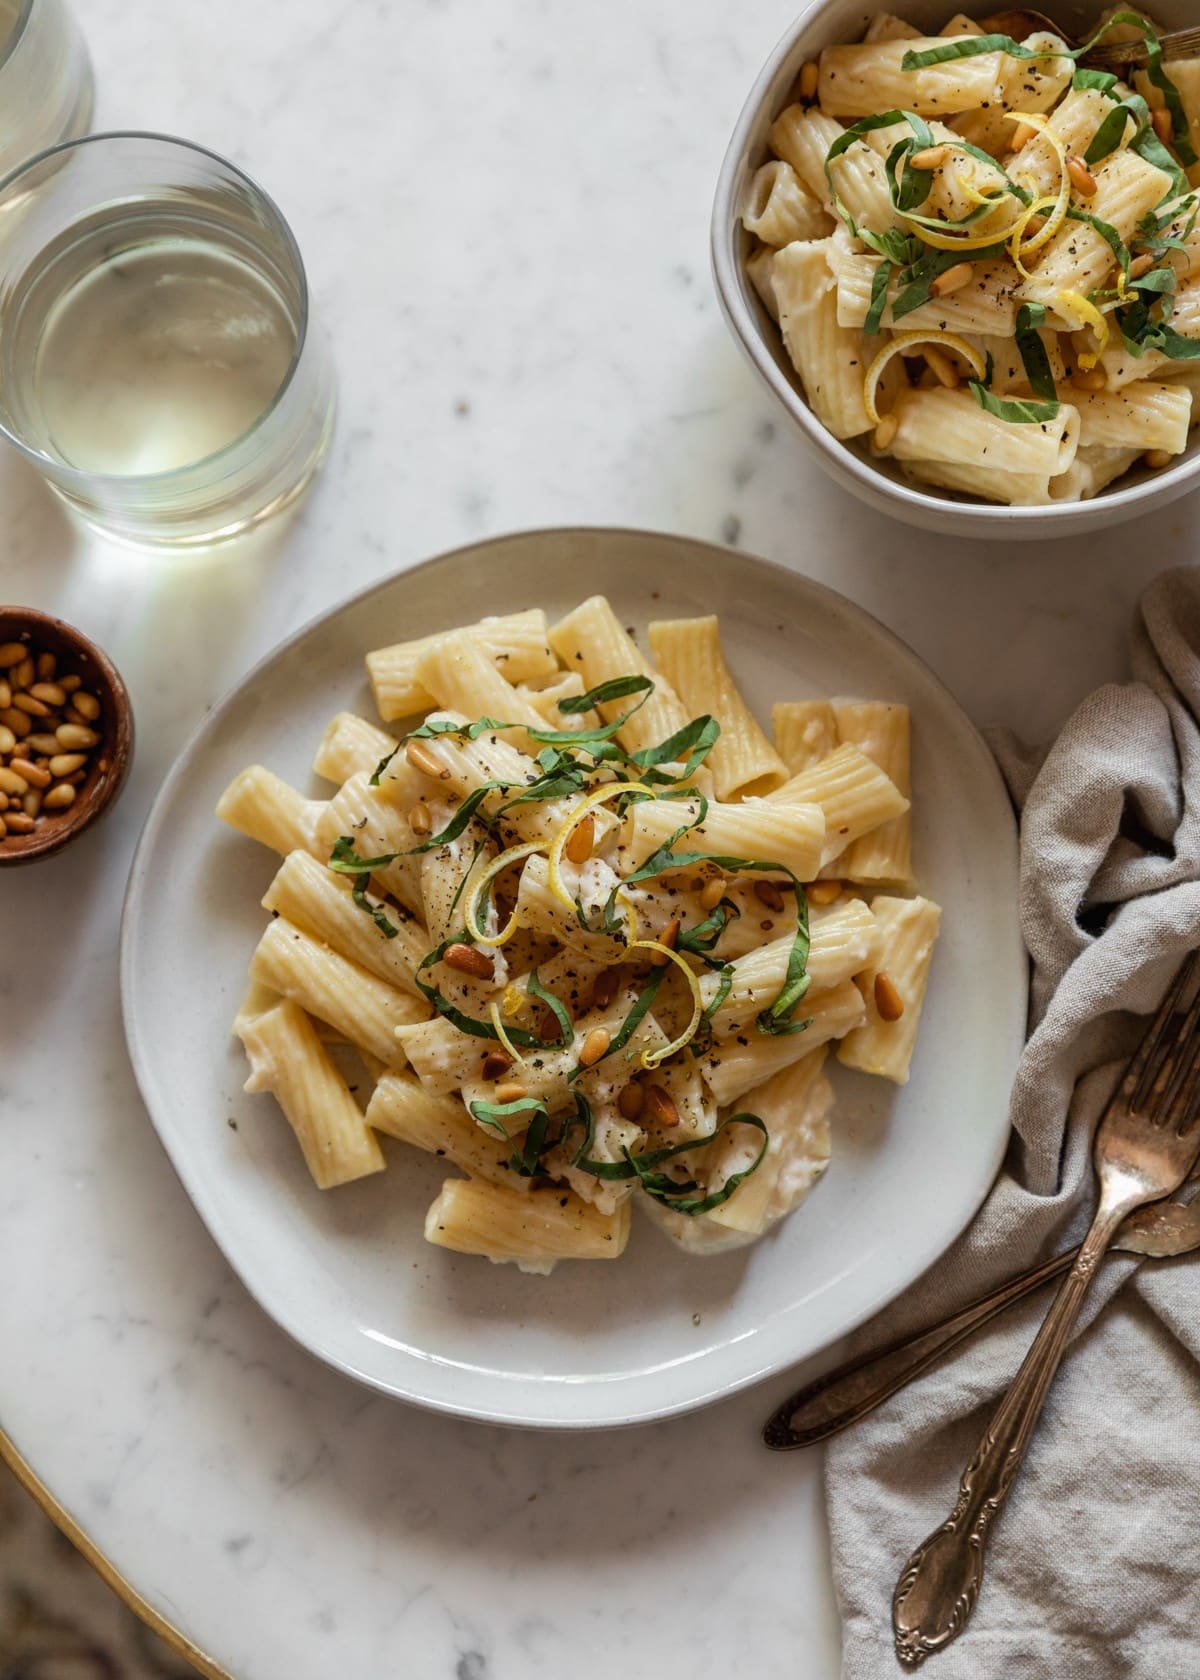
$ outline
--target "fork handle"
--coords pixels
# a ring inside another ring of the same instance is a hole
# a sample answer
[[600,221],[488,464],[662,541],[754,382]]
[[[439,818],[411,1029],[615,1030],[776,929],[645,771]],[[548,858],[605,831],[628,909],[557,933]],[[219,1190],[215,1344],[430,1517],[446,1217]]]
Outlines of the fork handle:
[[806,1447],[828,1439],[863,1418],[983,1326],[1067,1270],[1080,1250],[1076,1249],[1057,1256],[1020,1274],[924,1331],[847,1362],[797,1391],[773,1413],[763,1430],[764,1443],[774,1450],[791,1450]]
[[970,1617],[982,1582],[985,1552],[991,1529],[1008,1496],[1090,1282],[1130,1203],[1116,1205],[1105,1198],[1013,1383],[987,1427],[978,1448],[962,1476],[957,1502],[948,1519],[912,1554],[899,1579],[892,1602],[896,1655],[905,1667],[915,1667],[956,1638]]

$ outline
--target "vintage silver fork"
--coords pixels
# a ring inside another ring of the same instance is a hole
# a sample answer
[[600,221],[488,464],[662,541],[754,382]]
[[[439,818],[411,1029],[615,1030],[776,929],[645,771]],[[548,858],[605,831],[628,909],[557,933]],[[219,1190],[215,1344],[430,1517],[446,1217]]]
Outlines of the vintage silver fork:
[[989,1532],[1010,1491],[1092,1276],[1124,1217],[1135,1208],[1170,1194],[1185,1180],[1200,1151],[1200,990],[1196,987],[1197,953],[1182,966],[1102,1118],[1094,1146],[1100,1194],[1094,1221],[1027,1356],[962,1477],[957,1501],[951,1515],[913,1554],[901,1574],[893,1599],[894,1646],[902,1664],[913,1668],[954,1640],[966,1625],[979,1593]]
[[[1006,34],[1021,42],[1032,34],[1047,31],[1071,42],[1064,34],[1062,26],[1040,12],[1027,7],[997,12],[982,20],[979,26],[988,33]],[[1124,67],[1145,65],[1149,58],[1149,44],[1145,38],[1130,42],[1102,40],[1088,50],[1082,60],[1085,65],[1117,71]],[[1164,60],[1174,60],[1193,57],[1200,53],[1200,27],[1192,26],[1163,34],[1158,41]]]

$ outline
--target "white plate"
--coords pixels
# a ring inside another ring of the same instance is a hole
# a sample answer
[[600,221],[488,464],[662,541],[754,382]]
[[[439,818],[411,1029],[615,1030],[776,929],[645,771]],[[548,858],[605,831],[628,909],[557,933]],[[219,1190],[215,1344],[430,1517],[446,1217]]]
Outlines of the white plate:
[[[562,530],[512,536],[460,550],[376,586],[303,629],[247,677],[206,719],[160,791],[134,860],[125,912],[121,975],[127,1039],[142,1092],[168,1154],[212,1234],[261,1306],[312,1353],[382,1391],[442,1410],[508,1424],[597,1428],[669,1415],[707,1403],[815,1353],[889,1301],[934,1261],[974,1213],[996,1172],[1007,1137],[1006,1102],[1025,1021],[1025,961],[1016,926],[1016,838],[1008,799],[988,750],[950,695],[906,647],[850,602],[804,578],[756,559],[679,538],[616,530]],[[252,843],[222,828],[211,814],[222,788],[243,765],[259,760],[303,788],[321,728],[339,707],[372,712],[362,661],[366,649],[461,622],[486,611],[542,605],[553,615],[602,588],[631,626],[657,616],[717,611],[732,665],[762,716],[778,698],[847,693],[907,702],[913,715],[915,851],[921,885],[945,906],[943,927],[911,1082],[902,1090],[839,1070],[833,1165],[802,1209],[759,1246],[722,1257],[685,1257],[642,1219],[617,1264],[563,1264],[548,1281],[425,1245],[421,1220],[441,1178],[435,1163],[389,1143],[389,1171],[328,1194],[313,1188],[286,1126],[268,1099],[243,1095],[244,1059],[229,1030],[264,917],[259,903],[276,863]]]

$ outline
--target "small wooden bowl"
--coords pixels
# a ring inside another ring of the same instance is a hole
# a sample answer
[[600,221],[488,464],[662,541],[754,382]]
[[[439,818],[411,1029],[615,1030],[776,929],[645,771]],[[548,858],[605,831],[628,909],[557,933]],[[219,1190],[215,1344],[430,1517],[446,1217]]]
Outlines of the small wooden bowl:
[[49,652],[58,659],[58,676],[79,675],[84,690],[93,694],[101,705],[100,715],[92,726],[102,737],[101,743],[90,751],[86,779],[78,785],[75,802],[62,813],[46,813],[28,835],[9,834],[0,840],[0,866],[33,862],[61,850],[102,817],[115,802],[125,782],[132,759],[134,742],[133,710],[124,682],[108,657],[79,630],[61,620],[30,608],[0,606],[0,644],[17,641],[28,642],[33,653]]

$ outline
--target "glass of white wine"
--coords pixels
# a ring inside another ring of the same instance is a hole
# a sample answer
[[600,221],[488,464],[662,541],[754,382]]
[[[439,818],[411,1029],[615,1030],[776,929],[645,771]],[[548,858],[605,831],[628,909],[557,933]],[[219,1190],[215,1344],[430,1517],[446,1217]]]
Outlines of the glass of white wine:
[[56,143],[85,133],[91,119],[93,99],[92,73],[84,42],[63,0],[0,0],[0,175],[4,175],[31,156]]
[[195,145],[156,134],[103,134],[51,148],[0,181],[0,430],[85,521],[108,535],[140,545],[175,547],[208,544],[239,534],[295,501],[325,453],[332,425],[334,385],[327,345],[312,319],[304,266],[292,233],[273,201],[236,166]]

